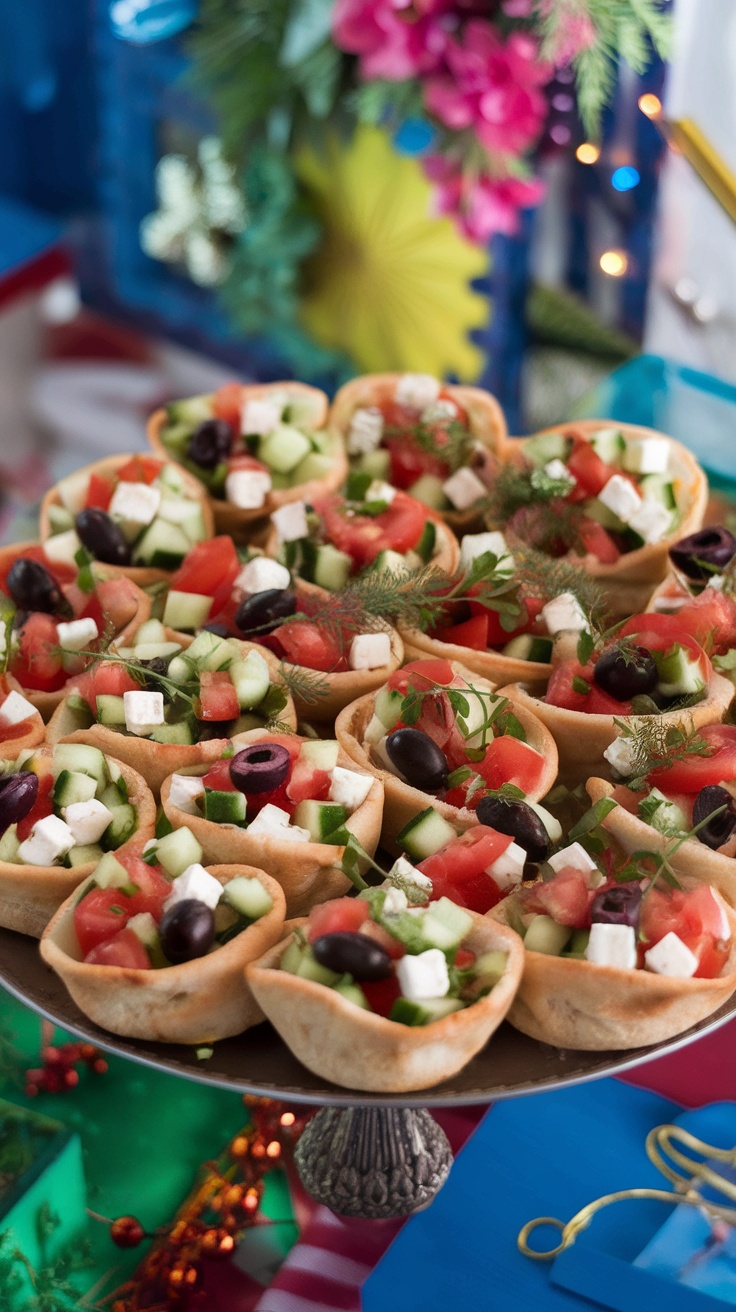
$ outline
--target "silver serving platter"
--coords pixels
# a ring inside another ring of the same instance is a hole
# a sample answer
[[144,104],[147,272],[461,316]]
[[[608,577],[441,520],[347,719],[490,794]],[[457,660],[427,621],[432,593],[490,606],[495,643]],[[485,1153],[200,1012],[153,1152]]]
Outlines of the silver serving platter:
[[434,1107],[472,1105],[558,1088],[622,1072],[688,1045],[736,1016],[736,995],[713,1015],[676,1038],[650,1047],[611,1052],[562,1051],[530,1039],[505,1023],[481,1052],[454,1078],[432,1088],[412,1094],[372,1094],[341,1088],[312,1074],[296,1060],[267,1022],[238,1037],[215,1043],[211,1058],[199,1061],[193,1048],[131,1040],[111,1035],[88,1020],[70,998],[61,980],[41,961],[36,940],[0,928],[0,982],[9,993],[63,1029],[117,1055],[183,1078],[244,1093],[276,1097],[296,1103],[338,1106],[361,1105]]

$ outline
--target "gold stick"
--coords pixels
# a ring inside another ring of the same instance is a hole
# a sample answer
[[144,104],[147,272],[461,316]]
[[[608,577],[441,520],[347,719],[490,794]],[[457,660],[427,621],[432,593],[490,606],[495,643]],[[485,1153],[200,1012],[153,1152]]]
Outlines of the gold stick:
[[670,120],[661,114],[650,116],[670,146],[685,158],[714,197],[732,220],[736,223],[736,175],[695,122],[690,119]]

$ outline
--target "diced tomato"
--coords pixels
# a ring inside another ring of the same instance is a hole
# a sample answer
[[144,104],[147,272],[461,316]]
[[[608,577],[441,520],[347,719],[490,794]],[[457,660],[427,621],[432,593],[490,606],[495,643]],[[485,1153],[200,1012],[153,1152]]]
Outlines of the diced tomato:
[[22,721],[11,724],[4,724],[0,716],[0,743],[5,743],[24,736],[29,731],[32,717],[29,716]]
[[120,967],[128,969],[151,969],[151,964],[147,951],[137,936],[132,930],[124,928],[112,938],[100,943],[89,951],[84,958],[85,964]]
[[18,646],[11,662],[11,672],[25,688],[43,691],[55,691],[63,687],[68,677],[62,666],[62,657],[58,650],[59,641],[57,627],[52,616],[41,612],[32,612],[26,618],[18,635]]
[[573,440],[573,449],[566,462],[568,470],[576,479],[584,499],[597,496],[614,473],[620,472],[607,464],[599,457],[587,439],[577,436]]
[[545,757],[530,745],[506,733],[497,737],[487,746],[485,759],[477,764],[476,769],[491,789],[498,789],[505,783],[510,783],[521,789],[526,795],[535,792],[540,786],[546,767]]
[[599,522],[583,516],[578,527],[579,535],[585,552],[594,555],[601,564],[615,564],[620,558],[622,554],[610,533]]
[[96,699],[98,695],[109,695],[122,696],[127,691],[138,690],[140,686],[132,677],[124,665],[108,661],[101,661],[74,680],[73,687],[87,702],[93,712],[96,713]]
[[97,585],[94,593],[90,594],[88,605],[83,612],[84,616],[91,615],[96,619],[96,606],[102,609],[102,622],[97,624],[102,633],[105,620],[109,621],[118,632],[135,616],[140,598],[139,591],[129,578],[122,577],[100,581]]
[[468,968],[473,965],[476,960],[476,954],[471,950],[463,947],[457,948],[454,965],[459,969],[463,970]]
[[384,1017],[388,1017],[395,1001],[401,997],[401,991],[396,975],[393,973],[381,981],[361,981],[360,986],[373,1012]]
[[239,470],[246,470],[254,472],[268,472],[268,467],[254,456],[247,452],[239,452],[228,457],[227,461],[228,471],[233,472]]
[[163,467],[164,462],[159,458],[142,454],[134,456],[115,472],[115,477],[118,481],[146,483],[150,485],[156,478]]
[[321,936],[337,932],[357,932],[369,916],[369,908],[367,902],[359,898],[343,897],[322,903],[312,908],[309,914],[307,928],[307,936],[310,942]]
[[131,884],[137,885],[137,892],[126,901],[126,909],[134,908],[130,914],[149,912],[158,923],[163,912],[163,905],[171,893],[171,883],[159,867],[148,865],[134,849],[121,849],[116,854],[117,859],[129,873]]
[[247,808],[247,819],[252,820],[266,805],[273,805],[285,811],[291,816],[296,805],[287,794],[288,780],[272,790],[258,793],[251,793],[244,789]]
[[203,787],[217,791],[238,791],[231,780],[230,771],[231,758],[216,761],[202,778]]
[[235,579],[240,569],[240,564],[232,538],[222,535],[194,545],[170,580],[170,590],[212,596],[213,601],[209,614],[209,619],[224,607],[229,599]]
[[87,955],[93,948],[118,934],[126,925],[131,916],[137,913],[138,908],[134,897],[128,896],[118,888],[94,888],[78,903],[74,910],[74,927],[83,957]]
[[370,919],[365,919],[360,926],[360,932],[376,941],[385,949],[392,960],[397,960],[405,955],[405,949],[402,943],[397,939],[382,926]]
[[590,906],[597,891],[589,888],[585,875],[573,867],[564,866],[551,880],[534,885],[529,891],[529,899],[525,906],[525,910],[534,910],[550,916],[559,924],[575,928],[583,928],[588,926],[590,922],[589,916]]
[[289,620],[269,636],[266,645],[277,653],[288,663],[302,666],[316,671],[333,672],[341,663],[345,664],[340,644],[332,632],[306,620]]
[[374,517],[366,515],[348,514],[344,498],[338,494],[315,504],[314,509],[322,521],[327,539],[351,557],[356,567],[361,568],[374,562],[381,551],[389,549],[403,554],[417,546],[429,514],[425,506],[399,490],[386,510]]
[[325,770],[315,768],[313,764],[306,759],[300,756],[295,762],[289,779],[286,786],[287,796],[295,805],[304,800],[323,800],[327,798],[331,783],[331,775]]
[[[66,585],[65,594],[73,606],[76,618],[90,618],[94,620],[98,630],[98,634],[103,634],[105,627],[106,619],[97,590],[87,594],[82,593],[75,585]],[[118,579],[110,582],[128,584],[128,579]],[[72,591],[76,594],[81,594],[73,599],[70,595]],[[115,625],[116,631],[125,625]],[[129,618],[132,618],[132,611]],[[92,647],[92,643],[88,645]]]
[[493,618],[498,619],[496,613],[484,609],[483,613],[474,616],[470,619],[450,627],[437,630],[435,634],[436,638],[443,642],[455,644],[479,651],[484,651],[493,643],[500,641],[495,635],[489,639],[489,621]]
[[[592,665],[583,666],[576,660],[571,659],[553,665],[544,700],[548,703],[564,709],[594,714],[623,716],[631,713],[631,704],[614,699],[594,682]],[[581,678],[588,684],[589,692],[579,692],[572,686],[575,678]]]
[[736,646],[736,600],[730,594],[708,587],[699,596],[687,601],[677,613],[677,619],[684,631],[692,637],[709,652],[721,654]]
[[97,508],[107,511],[112,497],[114,488],[112,481],[94,470],[90,477],[85,502],[85,508]]
[[715,724],[704,726],[698,730],[698,735],[713,750],[710,755],[689,754],[680,760],[674,760],[667,766],[663,766],[651,772],[649,782],[663,787],[668,793],[675,792],[694,794],[707,785],[736,780],[736,726],[730,725]]
[[238,718],[240,711],[236,690],[227,671],[206,671],[201,671],[199,679],[200,686],[199,697],[195,699],[194,710],[195,715],[199,720],[223,722]]
[[676,889],[665,891],[655,887],[649,891],[642,905],[641,932],[647,946],[652,946],[670,932],[674,932],[698,958],[700,964],[695,977],[712,977],[719,974],[728,956],[730,931],[727,915],[718,895],[709,885],[702,885],[690,890]]
[[450,470],[448,463],[435,453],[424,450],[406,430],[400,434],[391,434],[383,438],[381,445],[390,452],[390,481],[393,486],[406,491],[424,474],[431,474],[444,481],[448,477]]
[[417,424],[420,412],[411,406],[404,405],[396,401],[384,401],[379,407],[384,417],[384,424],[386,428],[395,428],[404,430],[412,428]]
[[476,825],[444,848],[419,864],[418,869],[432,880],[432,901],[445,895],[458,904],[482,914],[491,909],[504,895],[487,871],[511,844],[512,837],[498,833],[488,826]]
[[409,688],[424,691],[436,688],[437,685],[450,686],[453,682],[455,676],[450,662],[443,659],[430,658],[410,662],[401,669],[395,671],[387,681],[387,688],[405,693]]
[[20,842],[24,841],[29,836],[34,823],[52,814],[53,810],[51,795],[53,787],[53,774],[49,772],[39,776],[37,793],[35,802],[27,814],[17,823],[17,837]]
[[236,434],[241,432],[241,416],[244,398],[244,388],[242,384],[234,382],[220,387],[214,394],[212,400],[213,415],[217,418],[223,419],[230,424]]

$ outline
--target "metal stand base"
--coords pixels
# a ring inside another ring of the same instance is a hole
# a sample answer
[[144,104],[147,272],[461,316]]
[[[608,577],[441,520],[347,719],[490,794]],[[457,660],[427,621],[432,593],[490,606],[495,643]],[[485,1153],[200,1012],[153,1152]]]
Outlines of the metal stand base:
[[357,1106],[345,1108],[324,1108],[309,1122],[296,1147],[295,1160],[303,1186],[316,1200],[342,1215],[373,1219],[405,1216],[429,1204],[446,1180],[454,1159],[446,1134],[425,1109]]

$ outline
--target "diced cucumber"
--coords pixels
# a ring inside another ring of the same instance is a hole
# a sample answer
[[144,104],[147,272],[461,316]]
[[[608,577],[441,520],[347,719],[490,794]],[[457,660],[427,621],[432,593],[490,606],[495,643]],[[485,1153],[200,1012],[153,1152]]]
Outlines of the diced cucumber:
[[523,452],[526,459],[536,465],[544,465],[555,459],[566,461],[572,445],[572,440],[557,432],[541,432],[523,442]]
[[[286,971],[287,973],[298,974],[304,951],[304,950],[299,942],[295,937],[283,953],[280,959],[279,968]],[[224,898],[227,890],[225,890],[222,897]]]
[[110,780],[104,755],[98,748],[82,743],[60,743],[55,746],[53,760],[53,772],[56,779],[64,770],[86,774],[97,781],[100,788],[104,788]]
[[140,564],[165,570],[172,570],[177,568],[191,547],[191,540],[180,528],[157,517],[147,529],[133,549],[133,564]]
[[150,951],[156,948],[160,948],[160,938],[157,924],[150,912],[142,912],[132,917],[128,920],[126,928],[130,929],[144,946]]
[[679,697],[703,691],[705,684],[698,660],[690,658],[687,649],[676,643],[668,652],[653,652],[658,671],[658,690],[665,697]]
[[449,502],[444,492],[442,480],[435,475],[424,473],[407,490],[408,494],[432,509],[441,510],[448,506]]
[[577,929],[573,932],[569,943],[563,955],[583,959],[589,942],[590,932],[588,929]]
[[432,945],[447,951],[458,946],[472,929],[474,921],[469,913],[446,897],[442,897],[435,901],[431,902],[422,919],[422,930],[425,937]]
[[626,525],[608,506],[597,497],[590,499],[584,503],[583,509],[586,514],[606,529],[615,532],[625,532]]
[[374,704],[374,713],[383,724],[387,732],[392,729],[400,718],[403,695],[399,690],[382,687],[377,692]]
[[17,824],[13,822],[4,832],[0,837],[0,862],[12,864],[17,864],[21,861],[18,854],[20,845],[17,835]]
[[422,1026],[444,1018],[446,1016],[463,1009],[463,1003],[460,999],[447,997],[443,998],[415,1001],[401,996],[393,1003],[388,1019],[409,1026]]
[[325,801],[310,800],[301,801],[295,809],[293,817],[293,824],[308,830],[313,841],[318,842],[325,842],[339,828],[344,824],[348,814],[345,808],[338,804]]
[[189,498],[184,490],[184,474],[179,464],[167,461],[162,467],[157,476],[155,482],[160,485],[163,494],[167,491]]
[[370,480],[376,479],[387,481],[390,474],[391,459],[389,450],[380,448],[374,451],[362,454],[356,462],[356,468],[370,476]]
[[552,639],[529,634],[523,634],[512,639],[502,648],[502,654],[519,659],[549,663],[551,659],[553,644]]
[[483,954],[476,960],[472,968],[474,979],[486,986],[494,984],[503,976],[506,970],[508,959],[507,953],[499,949],[495,949]]
[[527,950],[557,956],[561,954],[571,936],[571,931],[569,927],[558,924],[550,916],[538,914],[534,916],[527,929],[524,939],[524,945]]
[[106,851],[116,850],[131,837],[137,828],[137,817],[135,809],[130,803],[122,803],[114,807],[110,808],[113,818],[102,836],[102,845]]
[[173,877],[180,875],[189,865],[202,862],[203,850],[193,833],[188,828],[184,827],[173,831],[158,840],[156,854],[159,862],[164,868],[167,873]]
[[301,959],[295,973],[301,977],[330,987],[335,985],[341,977],[338,973],[328,969],[317,962],[310,948],[306,948],[302,953]]
[[198,670],[216,671],[231,663],[233,659],[233,652],[226,639],[205,629],[197,635],[186,651],[186,659],[194,663]]
[[65,506],[51,503],[48,508],[48,513],[49,525],[52,535],[63,533],[74,527],[74,515]]
[[126,725],[126,720],[123,697],[111,694],[98,694],[96,700],[97,709],[96,716],[98,723],[112,727],[122,726]]
[[237,825],[244,823],[246,816],[246,799],[244,794],[238,791],[223,791],[205,788],[204,793],[204,819],[217,823],[224,823]]
[[411,820],[397,835],[396,842],[414,861],[421,861],[432,855],[458,836],[454,827],[430,806]]
[[191,745],[194,741],[192,729],[188,722],[184,720],[176,723],[155,726],[147,736],[152,741],[164,744]]
[[305,539],[303,545],[304,577],[330,591],[340,591],[345,587],[352,569],[352,558],[329,543],[316,546]]
[[[167,425],[185,426],[191,432],[203,422],[213,417],[212,395],[207,394],[184,399],[169,403],[166,407]],[[166,431],[165,427],[162,432],[162,438]]]
[[65,531],[59,532],[47,539],[44,545],[44,553],[48,560],[56,564],[61,564],[72,568],[76,568],[75,556],[82,546],[81,542],[75,530],[72,528]]
[[388,573],[401,577],[409,573],[411,568],[405,556],[393,550],[386,549],[380,552],[376,558],[373,568],[380,573]]
[[112,852],[107,852],[101,857],[94,876],[96,884],[101,888],[126,886],[130,881],[130,875],[123,865],[119,862]]
[[167,642],[167,636],[164,625],[160,620],[153,618],[147,620],[141,625],[136,634],[135,643],[136,650],[141,645],[151,643],[163,643]]
[[270,684],[270,672],[265,660],[257,651],[250,651],[245,659],[235,659],[229,669],[230,677],[235,688],[240,710],[249,710],[259,705],[267,694]]
[[177,683],[185,683],[191,679],[196,667],[192,661],[190,661],[187,654],[183,653],[180,655],[174,656],[170,662],[167,671],[167,677]]
[[334,459],[330,456],[313,450],[303,459],[291,473],[290,482],[293,487],[309,481],[323,479],[334,467]]
[[659,502],[668,509],[673,511],[677,509],[677,503],[674,485],[670,477],[664,474],[651,473],[642,477],[640,481],[640,493],[645,498],[655,500]]
[[363,991],[357,983],[345,980],[340,980],[334,987],[334,991],[338,993],[347,1000],[362,1009],[371,1010],[368,1002]]
[[238,914],[251,920],[256,920],[271,911],[273,904],[271,896],[257,878],[243,876],[237,876],[224,885],[223,898]]
[[117,786],[111,783],[103,791],[100,795],[99,800],[110,809],[128,800],[127,797],[122,796]]
[[302,432],[288,424],[279,424],[272,432],[262,439],[258,448],[258,458],[270,468],[280,473],[290,474],[311,452],[311,442]]
[[176,630],[195,630],[201,627],[207,620],[212,604],[212,597],[207,595],[171,590],[167,596],[164,611],[163,620],[164,624]]
[[590,445],[601,460],[610,465],[621,466],[623,456],[626,449],[626,443],[621,431],[613,427],[599,429],[590,436]]
[[[286,391],[284,395],[284,404],[283,419],[301,429],[309,430],[314,428],[319,421],[322,412],[321,405],[321,398],[308,393]],[[314,434],[315,438],[320,434]]]
[[97,865],[104,854],[101,846],[97,844],[90,844],[88,845],[76,845],[71,848],[66,858],[67,864],[71,867],[81,866],[85,864],[93,863]]
[[434,554],[436,546],[437,529],[435,523],[431,520],[426,520],[420,539],[415,549],[417,554],[423,562],[428,563],[432,558]]
[[61,503],[73,516],[77,515],[85,505],[89,484],[90,476],[87,471],[81,470],[61,479],[57,485],[57,488]]
[[321,739],[305,740],[302,745],[298,756],[308,762],[314,768],[329,772],[337,765],[339,750],[339,743],[335,740]]
[[[58,807],[63,807],[77,803],[88,801],[95,797],[98,787],[97,781],[88,774],[63,770],[56,778],[53,791],[53,800]],[[116,791],[116,804],[120,801]]]
[[181,652],[181,644],[174,641],[163,641],[165,642],[136,644],[134,651],[134,659],[141,661],[147,661],[161,658],[168,660]]

